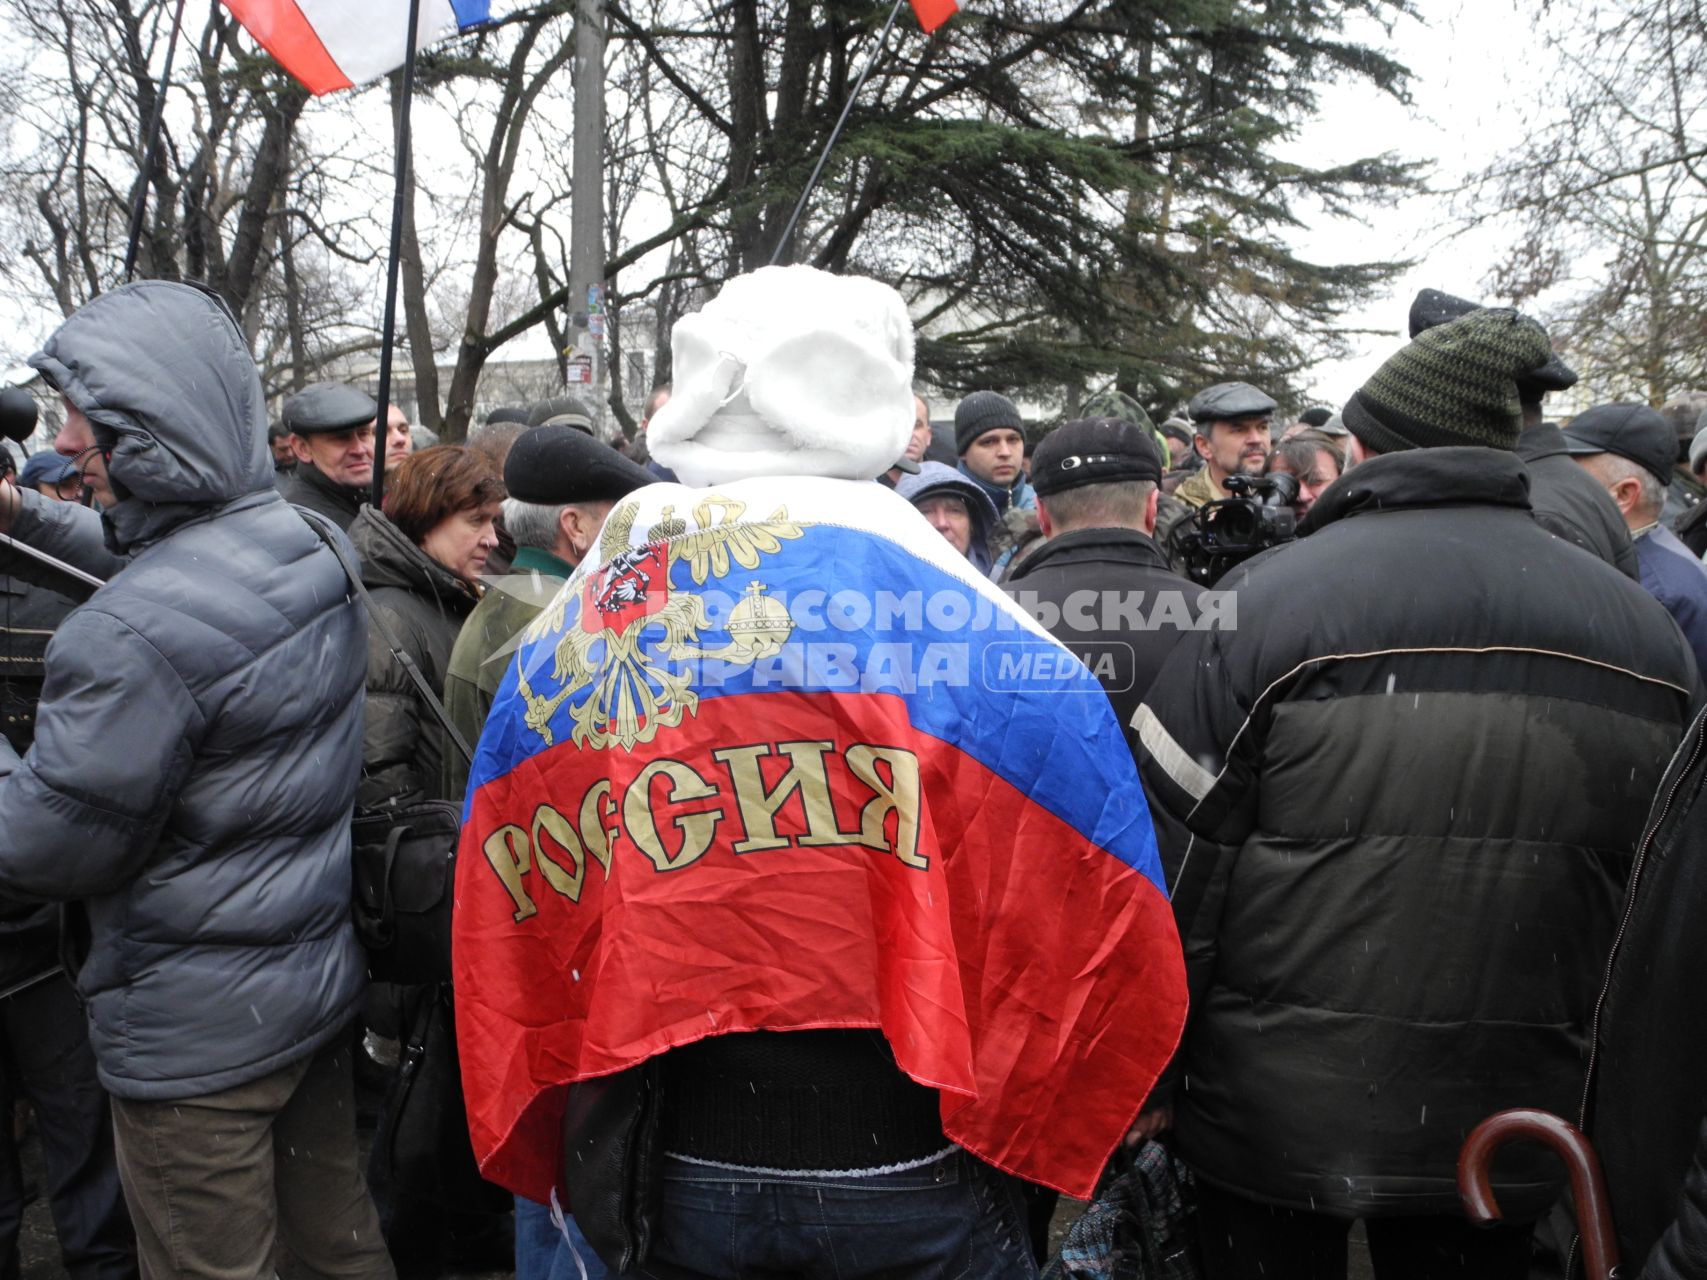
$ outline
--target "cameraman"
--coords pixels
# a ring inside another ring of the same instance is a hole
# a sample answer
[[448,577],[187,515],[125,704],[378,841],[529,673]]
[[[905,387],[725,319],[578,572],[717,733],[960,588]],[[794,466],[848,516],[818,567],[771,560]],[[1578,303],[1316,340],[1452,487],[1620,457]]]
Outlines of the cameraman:
[[1291,505],[1298,520],[1302,521],[1321,493],[1344,473],[1344,455],[1320,436],[1307,430],[1282,442],[1266,460],[1263,474],[1288,473],[1298,481],[1298,493]]
[[1195,427],[1194,448],[1205,465],[1179,485],[1174,495],[1193,509],[1229,496],[1223,484],[1231,474],[1260,475],[1271,446],[1272,421],[1277,402],[1255,387],[1239,381],[1213,385],[1194,396],[1188,404],[1188,415]]

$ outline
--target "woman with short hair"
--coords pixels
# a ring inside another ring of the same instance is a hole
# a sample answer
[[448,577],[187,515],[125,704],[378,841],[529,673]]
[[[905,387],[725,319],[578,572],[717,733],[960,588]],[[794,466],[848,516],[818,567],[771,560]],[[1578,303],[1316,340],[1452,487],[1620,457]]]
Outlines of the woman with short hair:
[[389,478],[383,512],[364,506],[349,532],[361,560],[363,580],[380,614],[370,631],[362,778],[357,808],[366,811],[444,797],[440,793],[441,762],[450,743],[385,636],[387,629],[440,697],[451,650],[464,620],[480,598],[480,579],[489,553],[497,546],[495,522],[505,492],[500,479],[485,456],[462,445],[438,445],[410,456]]

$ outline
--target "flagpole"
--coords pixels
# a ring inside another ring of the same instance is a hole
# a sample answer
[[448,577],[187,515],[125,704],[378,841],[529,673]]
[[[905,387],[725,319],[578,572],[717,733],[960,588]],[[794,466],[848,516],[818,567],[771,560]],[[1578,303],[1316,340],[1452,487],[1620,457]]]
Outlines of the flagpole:
[[159,150],[163,110],[185,8],[186,0],[178,0],[172,23],[165,61],[154,104],[146,128],[144,154],[137,194],[131,211],[127,248],[123,269],[123,279],[128,283],[134,276],[149,189]]
[[838,140],[860,90],[885,48],[888,37],[906,0],[896,0],[871,52],[861,69],[847,97],[837,122],[822,151],[772,254],[769,265],[776,265],[784,253],[830,154]]
[[400,253],[411,142],[410,122],[417,48],[420,0],[410,0],[406,49],[395,145],[395,183],[388,255],[377,400],[371,503],[376,509],[382,507],[389,422],[391,367],[393,354]]

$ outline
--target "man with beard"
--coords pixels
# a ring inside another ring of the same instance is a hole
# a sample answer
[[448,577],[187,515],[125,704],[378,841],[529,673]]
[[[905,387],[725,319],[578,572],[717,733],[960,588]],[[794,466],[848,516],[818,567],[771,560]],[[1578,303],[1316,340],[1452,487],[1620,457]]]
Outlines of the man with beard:
[[1223,483],[1232,474],[1260,475],[1271,446],[1272,417],[1277,402],[1257,388],[1241,381],[1213,385],[1192,397],[1187,410],[1195,429],[1194,449],[1205,465],[1176,488],[1175,496],[1194,509],[1228,496]]

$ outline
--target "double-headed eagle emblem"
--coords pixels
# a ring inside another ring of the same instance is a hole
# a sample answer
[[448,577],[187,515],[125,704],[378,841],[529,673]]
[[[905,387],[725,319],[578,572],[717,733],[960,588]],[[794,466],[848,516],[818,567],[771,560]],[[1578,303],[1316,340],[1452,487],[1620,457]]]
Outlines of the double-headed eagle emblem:
[[[518,694],[527,702],[524,723],[549,746],[555,743],[551,720],[567,702],[572,720],[571,742],[598,750],[615,744],[626,750],[650,741],[662,727],[676,727],[698,706],[691,663],[700,659],[744,666],[779,652],[794,627],[785,606],[754,581],[730,613],[724,628],[729,641],[715,648],[700,647],[700,633],[712,625],[702,596],[691,590],[672,590],[672,572],[684,562],[695,587],[727,574],[732,565],[757,570],[762,556],[780,552],[782,541],[803,536],[781,507],[764,521],[744,521],[745,503],[711,494],[695,506],[693,531],[667,505],[639,547],[630,545],[639,504],[626,501],[610,513],[600,541],[600,567],[574,577],[528,633],[530,642],[559,634],[552,677],[561,685],[550,697],[537,693],[530,683],[526,656],[518,668]],[[580,599],[579,618],[566,621],[570,598]]]

